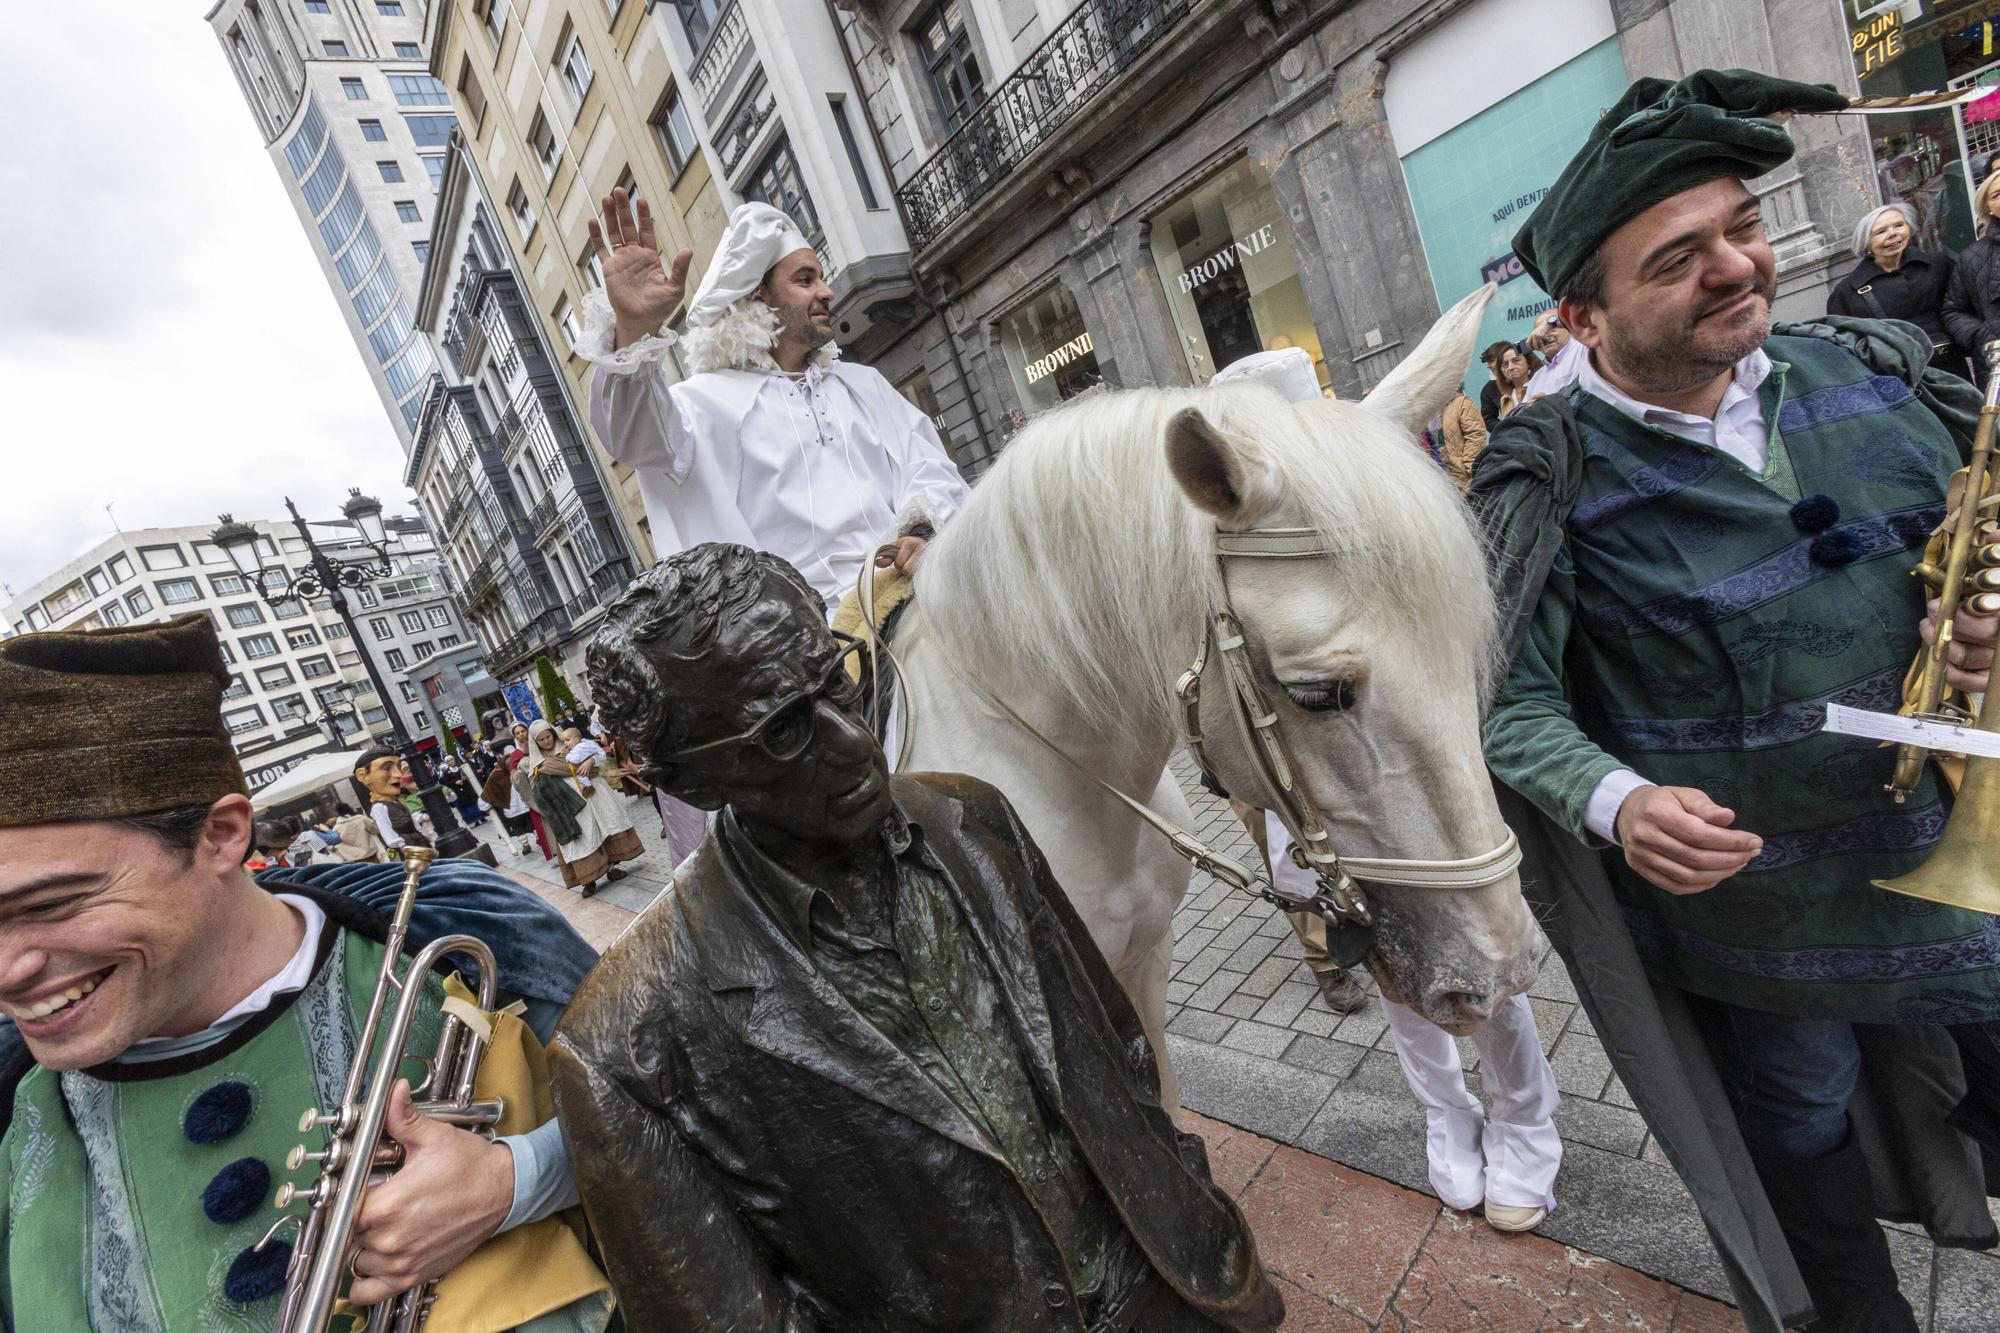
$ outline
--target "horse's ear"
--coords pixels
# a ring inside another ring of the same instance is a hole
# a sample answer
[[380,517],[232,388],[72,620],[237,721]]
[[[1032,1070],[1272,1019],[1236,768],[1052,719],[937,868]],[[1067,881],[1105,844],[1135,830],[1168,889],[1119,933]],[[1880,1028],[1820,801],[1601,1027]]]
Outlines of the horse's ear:
[[1473,357],[1481,319],[1498,285],[1489,282],[1445,312],[1411,353],[1363,399],[1362,406],[1389,419],[1413,436],[1423,431],[1431,419],[1437,416],[1458,392]]
[[1245,472],[1237,450],[1197,408],[1189,407],[1175,412],[1166,425],[1165,448],[1170,469],[1178,485],[1197,507],[1217,517],[1235,516],[1243,509],[1246,498]]

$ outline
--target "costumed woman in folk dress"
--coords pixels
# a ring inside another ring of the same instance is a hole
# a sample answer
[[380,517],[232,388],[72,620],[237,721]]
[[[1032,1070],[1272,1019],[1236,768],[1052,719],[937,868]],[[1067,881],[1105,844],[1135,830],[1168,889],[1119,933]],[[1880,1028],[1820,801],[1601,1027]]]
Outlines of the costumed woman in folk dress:
[[534,807],[531,796],[531,769],[525,765],[529,750],[529,728],[526,723],[516,722],[511,730],[512,746],[504,759],[509,781],[519,802],[527,808],[527,817],[545,860],[555,859],[555,852],[541,815]]
[[529,729],[527,754],[518,771],[527,775],[528,799],[556,847],[566,886],[580,888],[586,897],[596,892],[600,879],[619,880],[625,876],[615,863],[639,858],[645,852],[630,819],[605,782],[580,774],[565,756],[553,726],[538,720]]

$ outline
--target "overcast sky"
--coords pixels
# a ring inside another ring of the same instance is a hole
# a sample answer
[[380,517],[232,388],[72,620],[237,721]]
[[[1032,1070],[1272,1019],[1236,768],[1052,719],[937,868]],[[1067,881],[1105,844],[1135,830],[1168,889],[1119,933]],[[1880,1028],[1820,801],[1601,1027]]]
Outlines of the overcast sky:
[[22,591],[111,531],[106,502],[123,528],[208,524],[224,509],[240,517],[281,517],[287,493],[311,516],[333,515],[351,484],[379,497],[390,513],[409,513],[400,446],[219,46],[203,19],[209,0],[67,0],[61,5],[14,6],[0,50],[0,123],[9,127],[0,155],[0,546],[0,581]]

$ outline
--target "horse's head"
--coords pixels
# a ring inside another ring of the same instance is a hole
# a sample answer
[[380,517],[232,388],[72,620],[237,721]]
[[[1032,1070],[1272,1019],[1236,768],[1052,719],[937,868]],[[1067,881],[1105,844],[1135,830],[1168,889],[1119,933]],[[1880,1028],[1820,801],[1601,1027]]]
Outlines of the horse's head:
[[[1224,559],[1212,596],[1224,596],[1245,630],[1251,663],[1300,770],[1299,783],[1344,856],[1434,861],[1470,858],[1493,850],[1506,836],[1480,752],[1480,710],[1494,667],[1494,608],[1474,527],[1454,488],[1414,441],[1412,429],[1440,405],[1411,381],[1437,372],[1433,341],[1449,331],[1458,367],[1468,360],[1473,324],[1454,310],[1406,365],[1410,373],[1365,404],[1312,403],[1274,414],[1272,396],[1261,389],[1216,389],[1202,405],[1175,413],[1166,430],[1167,459],[1184,494],[1222,530],[1311,528],[1334,555],[1300,559]],[[1386,991],[1448,1030],[1468,1032],[1531,982],[1537,933],[1513,873],[1475,890],[1365,885],[1377,924],[1369,966]],[[1220,689],[1204,689],[1204,727],[1214,775],[1241,799],[1271,805],[1251,756],[1246,732],[1218,714]]]

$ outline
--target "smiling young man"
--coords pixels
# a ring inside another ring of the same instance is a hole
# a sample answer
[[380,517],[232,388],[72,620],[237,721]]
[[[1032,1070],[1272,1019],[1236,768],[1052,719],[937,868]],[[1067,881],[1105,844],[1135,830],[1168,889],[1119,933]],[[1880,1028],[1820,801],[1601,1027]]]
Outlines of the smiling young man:
[[[0,710],[31,712],[46,725],[10,748],[8,794],[0,809],[0,1005],[20,1040],[0,1077],[10,1109],[0,1151],[0,1324],[17,1329],[147,1330],[271,1326],[295,1232],[255,1248],[280,1217],[271,1200],[284,1179],[308,1189],[317,1168],[288,1172],[300,1111],[337,1101],[380,964],[384,899],[400,888],[400,867],[360,865],[273,871],[256,880],[243,867],[253,812],[220,710],[229,675],[208,618],[193,614],[159,625],[93,632],[30,634],[0,643]],[[494,1329],[542,1314],[560,1329],[601,1329],[608,1314],[607,1288],[557,1211],[576,1199],[558,1129],[551,1119],[495,1142],[412,1113],[406,1088],[391,1101],[386,1127],[404,1151],[401,1170],[365,1194],[355,1233],[353,1298],[368,1304],[450,1272],[496,1237],[510,1255],[540,1255],[506,1273],[512,1290]],[[590,958],[589,948],[529,894],[473,862],[434,866],[412,940],[468,928],[488,934],[509,985],[546,1032]],[[491,1287],[460,1287],[476,1309]]]
[[[1901,806],[1885,795],[1893,752],[1821,730],[1829,702],[1894,713],[1910,659],[1930,630],[1921,584],[1910,577],[1965,444],[1969,385],[1926,367],[1930,343],[1909,325],[1853,321],[1772,328],[1777,267],[1748,178],[1773,170],[1794,151],[1773,112],[1838,110],[1846,100],[1830,90],[1739,71],[1702,71],[1677,84],[1642,79],[1606,114],[1514,242],[1530,273],[1558,298],[1561,320],[1587,351],[1572,389],[1531,406],[1496,431],[1474,477],[1473,497],[1495,541],[1502,604],[1514,608],[1514,658],[1485,730],[1490,768],[1562,832],[1522,837],[1546,853],[1537,881],[1553,886],[1569,961],[1619,1072],[1695,1193],[1757,1328],[1800,1313],[1789,1275],[1774,1280],[1765,1217],[1774,1214],[1825,1329],[1914,1330],[1871,1207],[1871,1172],[1851,1110],[1873,1025],[1924,1024],[1880,1045],[1936,1055],[1942,1089],[1960,1063],[1942,1026],[2000,1018],[2000,921],[1899,897],[1870,884],[1920,865],[1944,827],[1950,796],[1933,772]],[[1973,1187],[1978,1159],[1942,1122],[1947,1098],[1894,1121],[1899,1155]],[[1993,656],[1995,620],[1962,616],[1956,627],[1952,684],[1980,690]],[[1945,1243],[1993,1243],[1977,1188],[1948,1206],[1918,1206]],[[1718,1075],[1738,1132],[1706,1101]]]
[[667,896],[637,920],[580,988],[551,1048],[556,1095],[581,1187],[630,1327],[694,1333],[786,1333],[839,1329],[949,1329],[998,1333],[1209,1333],[1276,1328],[1283,1311],[1243,1217],[1210,1179],[1200,1140],[1179,1133],[1159,1104],[1157,1065],[1130,1004],[1006,800],[987,785],[954,775],[895,776],[858,710],[864,687],[846,670],[856,644],[832,635],[814,591],[783,561],[738,546],[708,545],[669,557],[615,601],[589,654],[591,684],[607,724],[647,761],[646,777],[719,817]]
[[[967,490],[929,419],[872,368],[838,362],[831,311],[835,297],[812,246],[785,212],[760,202],[737,207],[678,333],[665,327],[681,303],[691,252],[683,251],[664,267],[648,203],[619,190],[602,201],[602,217],[589,222],[594,252],[603,263],[604,289],[589,296],[577,352],[598,366],[592,384],[591,421],[613,456],[637,470],[656,549],[663,554],[709,541],[735,542],[776,553],[803,573],[830,607],[851,589],[880,546],[895,543],[895,568],[910,573],[927,538],[956,511]],[[676,341],[687,352],[687,377],[671,384],[664,366]]]

